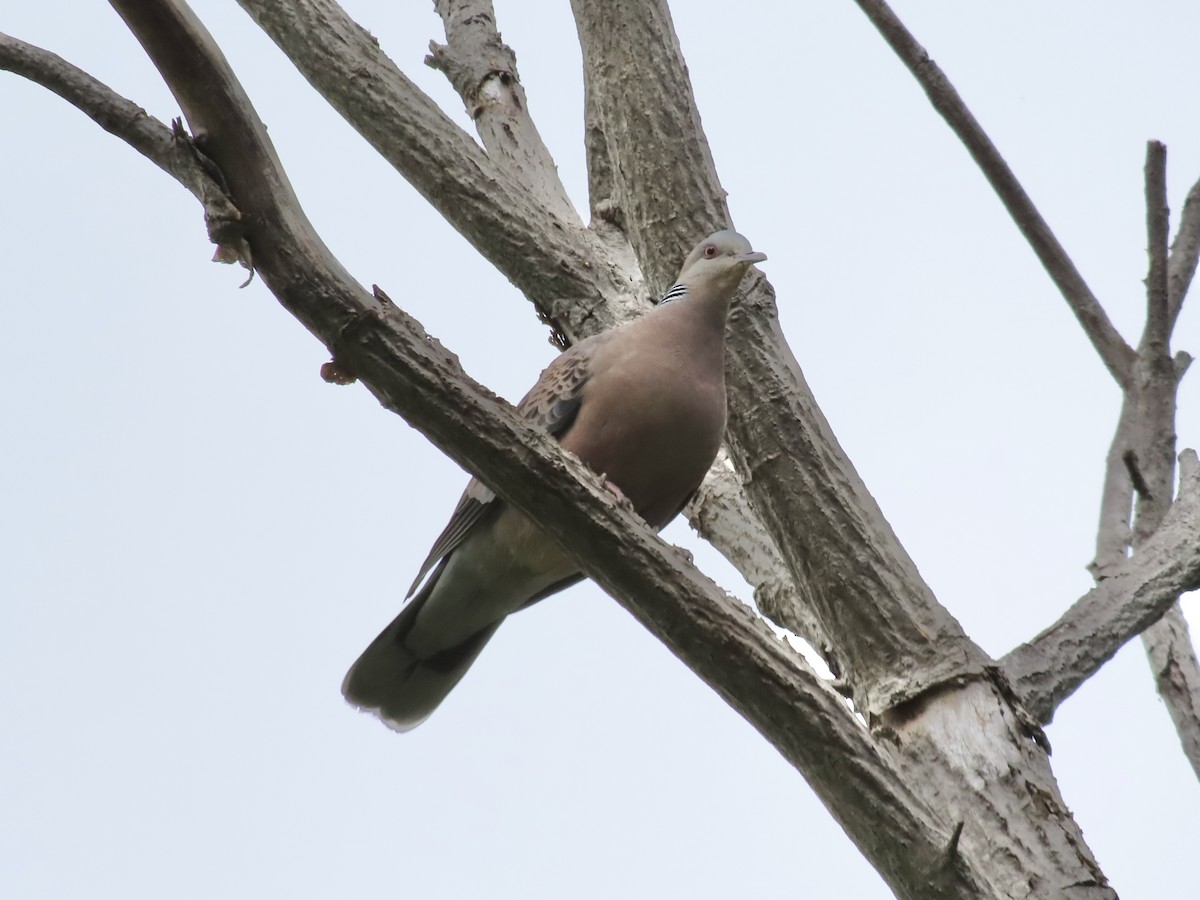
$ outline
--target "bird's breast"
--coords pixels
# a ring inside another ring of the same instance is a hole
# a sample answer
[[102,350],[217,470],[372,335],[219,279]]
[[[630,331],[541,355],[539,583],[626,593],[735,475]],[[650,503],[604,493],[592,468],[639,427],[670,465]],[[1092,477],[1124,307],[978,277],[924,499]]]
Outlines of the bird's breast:
[[702,366],[666,352],[651,360],[638,360],[636,365],[615,366],[592,380],[585,391],[579,417],[563,439],[563,445],[621,489],[644,518],[655,528],[666,524],[704,477],[720,446],[726,422],[726,400],[722,366]]

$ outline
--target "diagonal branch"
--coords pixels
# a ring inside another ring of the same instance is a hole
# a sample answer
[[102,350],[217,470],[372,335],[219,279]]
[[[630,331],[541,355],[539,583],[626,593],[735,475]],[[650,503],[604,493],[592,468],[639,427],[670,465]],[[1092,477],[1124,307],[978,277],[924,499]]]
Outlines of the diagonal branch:
[[1164,615],[1180,593],[1200,588],[1200,466],[1194,451],[1189,450],[1180,455],[1180,492],[1157,531],[1139,547],[1136,554],[1117,566],[1103,570],[1098,585],[1074,603],[1058,621],[1029,642],[1014,649],[1001,660],[1002,667],[1029,710],[1043,723],[1050,721],[1057,706],[1130,640]]
[[901,897],[993,897],[968,861],[958,858],[931,883],[929,867],[944,856],[951,832],[914,795],[833,691],[821,684],[751,611],[724,595],[677,554],[668,551],[641,521],[606,497],[600,481],[560,450],[551,438],[524,425],[509,407],[466,377],[450,354],[381,294],[367,296],[321,242],[300,208],[261,123],[208,33],[182,3],[112,0],[167,82],[195,131],[205,133],[214,159],[226,174],[232,196],[248,214],[249,232],[263,279],[284,306],[335,351],[341,365],[356,373],[384,405],[400,412],[447,453],[494,485],[501,496],[537,519],[559,545],[716,689],[809,777],[815,789]]
[[189,190],[203,205],[210,240],[218,246],[217,258],[223,261],[249,260],[241,236],[241,215],[231,202],[218,178],[204,166],[202,157],[189,141],[92,76],[53,53],[0,33],[0,68],[13,72],[47,88],[86,114],[106,131],[123,140]]
[[1200,180],[1189,191],[1183,207],[1175,239],[1172,243],[1168,268],[1168,281],[1170,308],[1170,326],[1173,327],[1181,311],[1183,303],[1195,273],[1200,256]]
[[559,219],[538,202],[503,166],[497,164],[387,57],[375,39],[332,0],[238,0],[241,5],[319,93],[483,255],[533,302],[540,312],[563,326],[562,309],[568,308],[594,315],[606,326],[614,324],[623,302],[628,306],[629,277],[577,221]]
[[1120,386],[1128,385],[1131,377],[1134,353],[1111,322],[1101,305],[1001,155],[942,71],[883,0],[855,0],[860,7],[923,88],[933,106],[963,143],[993,188],[1077,318],[1105,365]]
[[1159,694],[1176,729],[1184,753],[1196,775],[1200,778],[1200,665],[1189,631],[1188,624],[1177,601],[1172,604],[1162,618],[1143,634],[1143,642]]

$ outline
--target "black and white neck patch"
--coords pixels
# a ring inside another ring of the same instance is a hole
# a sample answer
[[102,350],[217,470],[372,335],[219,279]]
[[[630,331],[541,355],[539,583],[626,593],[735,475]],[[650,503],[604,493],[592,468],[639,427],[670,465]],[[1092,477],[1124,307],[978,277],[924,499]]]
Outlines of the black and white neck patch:
[[657,302],[657,305],[662,305],[683,298],[687,292],[687,285],[680,283],[676,283],[663,293]]

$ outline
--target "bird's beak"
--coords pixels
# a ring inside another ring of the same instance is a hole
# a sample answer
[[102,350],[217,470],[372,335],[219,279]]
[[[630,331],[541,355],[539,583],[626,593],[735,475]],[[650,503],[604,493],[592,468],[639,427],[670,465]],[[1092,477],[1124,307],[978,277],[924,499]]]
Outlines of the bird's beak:
[[738,261],[748,263],[758,263],[766,260],[767,258],[766,254],[758,251],[751,251],[741,254],[737,257]]

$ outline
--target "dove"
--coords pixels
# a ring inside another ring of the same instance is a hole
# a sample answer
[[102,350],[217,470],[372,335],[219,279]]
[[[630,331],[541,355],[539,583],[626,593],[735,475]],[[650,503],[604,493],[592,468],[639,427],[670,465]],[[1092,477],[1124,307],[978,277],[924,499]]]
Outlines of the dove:
[[[607,481],[657,531],[677,516],[699,487],[721,445],[728,413],[724,380],[726,321],[735,292],[751,264],[767,259],[740,234],[727,230],[708,235],[687,256],[676,280],[654,307],[631,321],[578,342],[552,361],[517,407],[518,413],[551,435]],[[495,495],[484,483],[472,479],[409,589],[411,600],[360,656],[345,677],[341,691],[351,705],[374,713],[394,730],[406,731],[422,723],[449,694],[508,616],[583,579],[581,572],[530,519]]]

